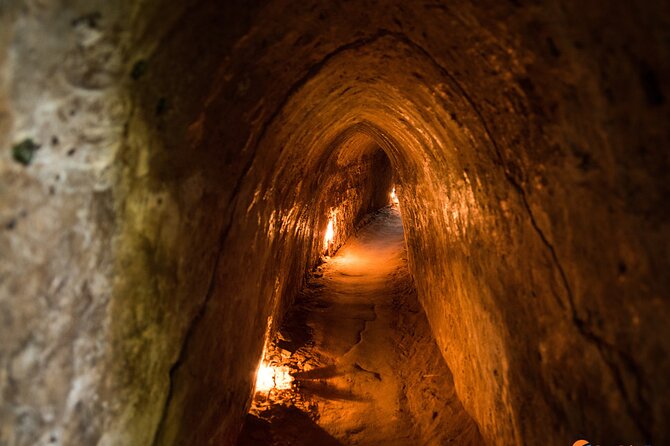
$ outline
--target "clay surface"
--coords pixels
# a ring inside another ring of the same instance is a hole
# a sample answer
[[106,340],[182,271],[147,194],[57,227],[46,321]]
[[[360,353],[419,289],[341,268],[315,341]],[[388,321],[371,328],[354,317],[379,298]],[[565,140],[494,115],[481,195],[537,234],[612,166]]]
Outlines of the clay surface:
[[440,445],[452,442],[465,445],[482,445],[483,441],[474,422],[464,410],[455,393],[451,375],[430,332],[428,322],[419,304],[407,266],[401,219],[397,208],[385,208],[374,215],[371,223],[358,232],[326,264],[319,268],[300,295],[275,338],[267,348],[266,361],[275,371],[287,366],[294,380],[290,389],[274,388],[256,393],[250,414],[247,419],[237,445],[314,445],[318,444],[395,445]]
[[670,8],[667,1],[385,0],[335,1],[243,0],[0,0],[0,445],[234,445],[251,400],[256,369],[266,338],[272,335],[322,253],[328,219],[336,213],[335,245],[343,242],[366,212],[385,205],[393,183],[400,199],[409,267],[432,333],[451,372],[459,400],[488,444],[570,444],[580,437],[597,444],[670,444],[669,224]]

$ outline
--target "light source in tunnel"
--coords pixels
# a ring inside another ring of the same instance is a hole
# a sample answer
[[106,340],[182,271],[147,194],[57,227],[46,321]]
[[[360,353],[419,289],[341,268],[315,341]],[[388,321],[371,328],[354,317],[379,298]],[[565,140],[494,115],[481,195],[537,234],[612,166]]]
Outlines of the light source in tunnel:
[[265,337],[266,339],[257,372],[256,377],[255,392],[268,392],[272,390],[287,390],[291,388],[293,379],[289,372],[289,368],[278,364],[272,359],[273,355],[269,354],[273,349],[272,345],[269,341],[273,319],[270,315],[267,322],[267,327]]
[[268,392],[274,389],[279,390],[287,390],[291,388],[293,379],[289,372],[289,368],[285,366],[276,366],[267,364],[263,361],[260,366],[257,374],[256,383],[256,392]]
[[394,206],[399,206],[399,201],[397,196],[395,187],[394,186],[390,194],[391,201]]
[[334,214],[331,214],[331,216],[329,219],[324,239],[324,251],[328,251],[330,245],[333,241],[334,237]]

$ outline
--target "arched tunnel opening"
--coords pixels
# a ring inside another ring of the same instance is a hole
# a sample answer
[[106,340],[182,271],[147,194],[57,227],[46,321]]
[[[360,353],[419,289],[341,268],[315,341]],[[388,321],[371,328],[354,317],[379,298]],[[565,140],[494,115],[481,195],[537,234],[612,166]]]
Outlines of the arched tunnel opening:
[[479,444],[483,442],[476,426],[456,397],[451,374],[430,331],[429,324],[419,303],[407,264],[407,254],[400,210],[399,185],[393,181],[401,176],[393,173],[391,160],[371,136],[363,132],[346,132],[347,138],[337,138],[339,146],[329,156],[337,184],[334,190],[326,180],[323,196],[327,202],[336,197],[340,204],[328,208],[328,223],[323,228],[322,256],[309,274],[305,285],[282,317],[275,334],[271,334],[272,316],[268,323],[268,331],[258,368],[251,407],[237,441],[238,445],[268,444],[319,445],[362,444],[444,444],[455,441],[461,444]]
[[666,2],[411,1],[145,0],[87,1],[55,0],[0,3],[0,445],[54,445],[491,444],[666,444],[670,440],[669,321],[668,102],[670,12]]

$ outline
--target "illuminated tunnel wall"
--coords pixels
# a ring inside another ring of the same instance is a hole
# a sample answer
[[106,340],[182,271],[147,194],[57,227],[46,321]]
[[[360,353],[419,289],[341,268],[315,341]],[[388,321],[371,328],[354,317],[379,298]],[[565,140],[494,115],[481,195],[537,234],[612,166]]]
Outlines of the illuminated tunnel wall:
[[[387,203],[392,183],[397,186],[412,274],[434,335],[453,374],[459,398],[490,444],[566,443],[587,435],[607,441],[668,441],[670,353],[668,288],[668,84],[668,11],[663,2],[545,2],[456,1],[248,2],[120,0],[116,2],[58,2],[7,6],[0,19],[0,115],[1,173],[2,261],[0,384],[2,395],[0,442],[25,445],[54,438],[62,444],[231,444],[242,424],[265,336],[275,326],[323,249],[323,236],[331,211],[337,210],[336,244],[342,243],[364,213]],[[17,161],[17,150],[31,152],[30,162]]]

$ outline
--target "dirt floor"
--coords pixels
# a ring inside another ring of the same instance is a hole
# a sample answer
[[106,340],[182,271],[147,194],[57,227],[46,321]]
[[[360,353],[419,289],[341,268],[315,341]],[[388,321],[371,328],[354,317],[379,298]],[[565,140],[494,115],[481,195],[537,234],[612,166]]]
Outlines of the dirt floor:
[[432,337],[426,317],[418,302],[407,266],[400,212],[395,208],[384,208],[331,258],[317,270],[297,299],[282,328],[266,351],[266,364],[277,369],[288,370],[293,379],[290,389],[280,390],[275,388],[257,392],[237,445],[402,445],[483,444],[476,425],[465,411],[456,396],[451,375]]

